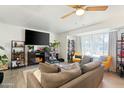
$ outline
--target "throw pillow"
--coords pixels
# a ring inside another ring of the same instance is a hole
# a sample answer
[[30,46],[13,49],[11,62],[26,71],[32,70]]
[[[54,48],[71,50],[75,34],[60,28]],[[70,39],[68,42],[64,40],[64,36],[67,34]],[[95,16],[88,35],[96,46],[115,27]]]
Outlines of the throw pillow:
[[99,62],[101,62],[105,61],[107,57],[105,56],[100,56],[99,58]]
[[75,58],[80,58],[81,60],[82,56],[75,55]]
[[60,67],[61,72],[68,70],[77,69],[81,70],[80,69],[79,63],[73,63],[71,64],[67,64]]
[[33,74],[40,83],[41,81],[41,71],[39,70],[37,70],[33,72]]
[[92,60],[92,58],[90,56],[84,55],[81,61],[81,64],[86,64],[91,62]]
[[91,62],[86,64],[85,64],[81,66],[82,73],[85,73],[94,69],[101,65],[101,63],[99,62]]
[[57,65],[45,63],[40,63],[39,68],[41,72],[51,73],[55,73],[59,72],[59,67]]
[[72,69],[74,70],[69,70],[57,73],[41,73],[42,78],[41,81],[41,85],[45,88],[55,88],[59,87],[72,80],[81,75],[80,70],[76,69]]

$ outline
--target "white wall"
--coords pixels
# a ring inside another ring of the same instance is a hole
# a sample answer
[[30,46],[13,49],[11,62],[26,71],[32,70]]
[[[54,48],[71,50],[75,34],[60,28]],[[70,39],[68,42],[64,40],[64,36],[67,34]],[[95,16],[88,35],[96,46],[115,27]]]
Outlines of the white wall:
[[64,60],[67,61],[67,35],[65,34],[57,34],[57,40],[60,41],[60,50],[59,57],[66,59]]
[[[9,59],[10,62],[11,60],[11,41],[14,40],[24,41],[25,39],[25,30],[26,28],[16,26],[12,25],[4,24],[0,23],[0,46],[3,46],[5,48],[7,55]],[[53,42],[56,38],[56,34],[49,32],[50,34],[50,42]],[[48,32],[46,31],[41,31],[44,32]]]
[[67,62],[67,58],[68,46],[68,39],[72,40],[76,40],[76,37],[68,34],[69,33],[60,33],[62,34],[57,34],[57,37],[56,37],[59,42],[60,40],[60,51],[59,55],[60,57],[65,59],[65,62]]
[[9,58],[9,62],[11,59],[11,40],[17,40],[24,41],[25,37],[24,39],[25,35],[24,37],[24,29],[20,27],[13,26],[5,24],[0,23],[0,45],[4,47],[5,47],[6,52]]

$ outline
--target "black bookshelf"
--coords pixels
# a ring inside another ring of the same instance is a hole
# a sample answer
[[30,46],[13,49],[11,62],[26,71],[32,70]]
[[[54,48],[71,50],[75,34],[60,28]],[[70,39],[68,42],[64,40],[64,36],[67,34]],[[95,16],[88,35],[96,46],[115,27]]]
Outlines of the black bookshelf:
[[117,40],[116,45],[116,72],[121,76],[119,77],[123,77],[124,75],[124,33],[122,33],[121,36],[121,40]]
[[68,62],[72,62],[72,60],[75,50],[75,44],[74,40],[69,40],[68,38],[68,51],[67,55],[68,59],[67,57],[68,61]]
[[23,67],[25,66],[25,42],[24,41],[20,41],[12,40],[11,43],[11,69]]

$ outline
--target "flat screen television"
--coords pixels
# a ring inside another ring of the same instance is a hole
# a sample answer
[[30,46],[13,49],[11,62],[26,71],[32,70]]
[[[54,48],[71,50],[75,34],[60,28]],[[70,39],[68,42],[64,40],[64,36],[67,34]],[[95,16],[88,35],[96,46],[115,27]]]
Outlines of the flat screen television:
[[29,30],[25,30],[25,44],[28,45],[49,45],[49,33],[40,32]]

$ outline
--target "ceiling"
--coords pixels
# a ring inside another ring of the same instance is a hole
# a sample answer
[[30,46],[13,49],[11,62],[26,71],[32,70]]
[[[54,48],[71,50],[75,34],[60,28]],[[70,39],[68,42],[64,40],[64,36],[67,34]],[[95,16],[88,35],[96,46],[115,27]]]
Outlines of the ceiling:
[[102,12],[84,12],[86,13],[82,16],[76,16],[74,13],[73,15],[68,17],[64,19],[60,19],[60,17],[69,12],[73,11],[73,9],[67,6],[61,5],[20,5],[22,6],[16,5],[7,5],[5,6],[1,5],[0,8],[0,22],[14,25],[21,26],[27,28],[35,29],[40,30],[45,30],[55,32],[63,32],[80,27],[91,25],[94,25],[110,18],[114,15],[118,15],[122,13],[124,8],[124,6],[109,6],[109,7],[106,11]]

